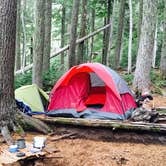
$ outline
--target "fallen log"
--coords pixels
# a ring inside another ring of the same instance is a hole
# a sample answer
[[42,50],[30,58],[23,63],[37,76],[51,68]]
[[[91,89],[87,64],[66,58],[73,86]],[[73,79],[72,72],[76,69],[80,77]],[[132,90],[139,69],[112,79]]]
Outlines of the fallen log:
[[73,118],[49,117],[48,117],[44,119],[39,119],[47,123],[55,124],[72,125],[80,126],[95,127],[101,127],[110,128],[113,130],[118,129],[135,130],[149,131],[158,132],[166,133],[166,124],[149,123],[139,122],[120,121],[114,120],[103,120],[89,119]]
[[[92,37],[102,31],[111,26],[111,24],[108,24],[104,26],[105,27],[100,28],[93,32],[89,34],[88,35],[76,40],[76,44],[78,44],[85,40],[87,40],[87,39]],[[51,54],[50,59],[56,56],[69,49],[69,45],[66,45],[66,46],[62,48],[58,51],[53,51]],[[18,74],[23,73],[31,69],[33,65],[34,64],[31,64],[22,69],[15,72],[15,74]]]

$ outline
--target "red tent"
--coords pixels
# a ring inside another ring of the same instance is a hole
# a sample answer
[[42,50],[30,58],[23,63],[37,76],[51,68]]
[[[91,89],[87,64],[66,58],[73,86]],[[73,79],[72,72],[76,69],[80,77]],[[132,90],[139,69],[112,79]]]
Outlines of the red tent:
[[47,115],[54,116],[67,116],[88,118],[109,119],[124,119],[128,118],[131,114],[132,109],[136,107],[136,104],[132,94],[126,83],[116,72],[109,68],[101,64],[97,63],[87,63],[76,66],[72,67],[68,72],[63,75],[55,85],[51,92],[50,104],[49,105]]

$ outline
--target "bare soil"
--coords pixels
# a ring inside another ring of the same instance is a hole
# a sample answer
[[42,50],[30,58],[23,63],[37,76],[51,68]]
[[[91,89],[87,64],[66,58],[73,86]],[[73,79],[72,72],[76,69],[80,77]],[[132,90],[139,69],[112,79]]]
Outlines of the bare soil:
[[[139,143],[134,142],[130,141],[126,142],[121,142],[114,140],[114,142],[110,141],[111,140],[93,139],[98,137],[97,131],[93,133],[92,131],[82,132],[82,137],[70,138],[72,137],[62,139],[58,139],[54,140],[54,138],[59,137],[59,134],[56,134],[56,127],[55,130],[55,134],[51,136],[47,136],[46,148],[47,146],[51,149],[59,150],[59,152],[53,153],[47,156],[43,159],[36,160],[33,164],[31,163],[24,164],[24,166],[28,165],[29,166],[35,165],[36,166],[120,166],[124,165],[129,166],[166,166],[166,145],[161,144]],[[148,105],[156,107],[161,106],[166,106],[166,97],[154,96],[154,100]],[[25,138],[26,141],[32,142],[34,136],[39,135],[38,133],[33,133],[29,132]],[[16,166],[20,166],[19,162],[9,165]],[[71,129],[66,127],[66,128],[71,133]],[[19,136],[14,135],[15,140]],[[3,145],[1,145],[1,149],[3,150]],[[127,138],[127,133],[126,136]]]

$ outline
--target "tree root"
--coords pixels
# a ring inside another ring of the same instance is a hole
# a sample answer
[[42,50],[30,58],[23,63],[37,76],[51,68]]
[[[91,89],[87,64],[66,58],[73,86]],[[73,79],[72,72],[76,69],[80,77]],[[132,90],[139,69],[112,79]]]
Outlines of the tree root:
[[10,134],[9,128],[10,129],[11,129],[15,132],[19,134],[21,137],[25,136],[24,128],[25,129],[36,129],[36,130],[45,134],[47,134],[52,131],[51,130],[45,123],[37,119],[31,117],[19,111],[16,111],[15,117],[10,121],[8,125],[5,125],[1,127],[0,128],[1,133],[6,143],[9,145],[13,144],[14,142]]

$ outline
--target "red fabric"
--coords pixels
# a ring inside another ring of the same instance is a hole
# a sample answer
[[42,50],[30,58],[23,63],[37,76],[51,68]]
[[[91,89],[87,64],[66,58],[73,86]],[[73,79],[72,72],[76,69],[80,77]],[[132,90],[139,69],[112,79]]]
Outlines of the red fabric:
[[105,94],[106,92],[106,91],[105,87],[91,87],[90,92],[90,94]]
[[123,94],[121,95],[122,99],[123,106],[124,110],[129,110],[131,108],[136,108],[137,106],[135,101],[133,97],[134,96],[132,96],[128,93]]
[[72,79],[70,79],[68,85],[66,86],[62,86],[57,89],[51,97],[51,101],[49,105],[48,110],[53,110],[65,108],[75,108],[79,111],[81,111],[85,109],[86,107],[84,103],[85,100],[87,99],[90,86],[90,77],[88,73],[79,73],[72,77]]
[[110,78],[110,73],[109,73],[105,70],[101,64],[97,63],[88,63],[84,64],[80,64],[82,65],[72,67],[72,68],[61,77],[55,85],[51,92],[53,94],[59,86],[64,86],[68,84],[68,82],[75,74],[83,72],[94,72],[98,75],[100,79],[104,81],[106,85],[110,87],[111,90],[120,101],[121,99],[121,98],[117,90],[113,80],[111,76]]
[[105,94],[90,94],[85,102],[85,105],[99,104],[103,104],[104,106],[105,102],[106,96]]
[[[99,111],[110,112],[120,114],[124,114],[124,111],[126,111],[131,108],[136,107],[136,104],[133,97],[128,93],[120,96],[120,95],[117,90],[113,80],[109,73],[107,71],[101,64],[93,63],[86,63],[88,64],[83,64],[72,68],[65,74],[62,76],[56,84],[51,92],[51,100],[48,109],[48,111],[61,109],[68,108],[74,108],[78,110],[76,111],[82,111],[87,108],[86,107],[87,102],[88,103],[92,103],[99,102],[104,104],[104,106],[100,109],[97,110]],[[90,77],[89,72],[95,72],[98,76],[101,80],[102,79],[106,86],[104,87],[90,87]],[[122,104],[123,102],[123,106],[122,108]]]

